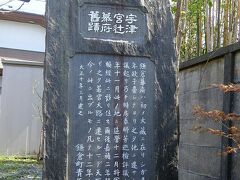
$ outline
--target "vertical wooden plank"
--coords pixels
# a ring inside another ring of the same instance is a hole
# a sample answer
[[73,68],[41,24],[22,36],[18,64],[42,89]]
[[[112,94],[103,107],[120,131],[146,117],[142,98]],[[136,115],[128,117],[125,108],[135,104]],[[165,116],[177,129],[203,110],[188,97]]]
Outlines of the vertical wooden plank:
[[[234,77],[234,57],[233,53],[229,53],[225,55],[224,60],[224,84],[228,85],[229,84],[233,83]],[[231,178],[232,172],[231,174],[232,168],[232,156],[233,155],[229,154],[226,156],[222,155],[221,164],[221,170],[222,168],[221,174],[221,178],[224,179],[231,180]],[[233,93],[225,93],[223,99],[223,111],[227,114],[231,113],[233,109]],[[225,148],[232,145],[232,141],[223,137],[222,140],[222,152],[224,152]],[[229,121],[225,123],[224,123],[222,127],[222,130],[227,133],[228,133],[228,129],[225,127],[231,127],[233,122]]]

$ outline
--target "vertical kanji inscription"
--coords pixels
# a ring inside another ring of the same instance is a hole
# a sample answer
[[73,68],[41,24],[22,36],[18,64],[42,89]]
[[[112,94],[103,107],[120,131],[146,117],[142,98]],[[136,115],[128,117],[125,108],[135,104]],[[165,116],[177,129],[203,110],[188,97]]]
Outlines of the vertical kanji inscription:
[[[136,61],[133,57],[128,57],[118,60],[118,58],[111,56],[92,56],[91,58],[81,55],[81,57],[73,59],[72,65],[70,67],[70,75],[72,80],[70,84],[72,100],[70,103],[73,113],[70,117],[70,128],[69,135],[72,140],[71,155],[72,176],[77,180],[84,179],[98,180],[102,179],[107,180],[118,180],[122,177],[126,179],[131,179],[146,180],[152,170],[152,166],[149,162],[153,155],[151,144],[152,133],[150,129],[153,126],[151,109],[153,105],[153,101],[148,95],[153,93],[153,84],[154,76],[148,72],[153,66],[152,62],[145,58],[141,58]],[[73,75],[78,73],[78,77]]]

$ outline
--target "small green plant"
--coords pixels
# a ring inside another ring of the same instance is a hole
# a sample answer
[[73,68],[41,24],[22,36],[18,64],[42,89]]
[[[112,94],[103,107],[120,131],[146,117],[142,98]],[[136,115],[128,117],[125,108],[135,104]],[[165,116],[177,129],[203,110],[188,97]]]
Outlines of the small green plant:
[[37,160],[35,157],[28,157],[10,156],[0,156],[0,179],[8,180],[25,179],[41,179],[41,172],[42,166]]

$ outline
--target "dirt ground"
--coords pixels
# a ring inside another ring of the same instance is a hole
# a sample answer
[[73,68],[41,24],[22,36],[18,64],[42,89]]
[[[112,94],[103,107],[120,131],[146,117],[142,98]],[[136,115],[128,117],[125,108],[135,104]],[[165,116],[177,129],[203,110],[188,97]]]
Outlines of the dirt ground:
[[10,156],[12,157],[6,156],[0,156],[0,180],[28,180],[33,179],[31,180],[37,179],[41,179],[42,173],[42,164],[35,159],[37,158],[31,157],[22,157]]

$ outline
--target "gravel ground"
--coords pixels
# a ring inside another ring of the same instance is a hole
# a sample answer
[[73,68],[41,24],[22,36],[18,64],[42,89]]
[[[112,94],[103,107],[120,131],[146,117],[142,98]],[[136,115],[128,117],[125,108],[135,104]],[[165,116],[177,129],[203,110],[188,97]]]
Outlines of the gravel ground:
[[37,161],[37,160],[32,158],[8,157],[4,157],[0,156],[0,180],[20,180],[41,179],[42,171],[42,164]]

